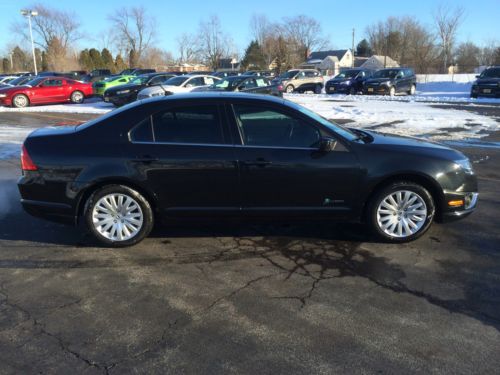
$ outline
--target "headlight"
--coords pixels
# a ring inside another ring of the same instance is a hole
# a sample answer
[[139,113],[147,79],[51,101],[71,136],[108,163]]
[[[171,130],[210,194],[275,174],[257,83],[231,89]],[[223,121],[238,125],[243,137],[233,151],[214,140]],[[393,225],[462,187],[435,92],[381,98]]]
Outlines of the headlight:
[[352,83],[350,82],[352,81],[349,80],[341,82],[341,84],[346,85],[348,85]]
[[473,172],[472,164],[471,163],[469,159],[462,159],[460,160],[456,160],[454,161],[456,168],[457,169],[461,169],[465,171],[467,173],[472,174]]
[[380,83],[382,84],[380,85],[384,85],[389,86],[390,85],[390,81],[385,81]]
[[130,92],[130,90],[120,90],[122,91],[117,91],[116,94],[118,95],[125,94]]
[[0,93],[0,98],[4,98],[8,95],[2,93],[1,95]]

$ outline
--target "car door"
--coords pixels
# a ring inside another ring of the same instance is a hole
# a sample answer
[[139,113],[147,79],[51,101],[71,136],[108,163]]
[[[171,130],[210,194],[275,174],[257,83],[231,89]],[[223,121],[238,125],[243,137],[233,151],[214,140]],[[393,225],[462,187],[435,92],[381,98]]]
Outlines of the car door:
[[174,212],[193,213],[239,211],[238,170],[235,160],[234,147],[228,140],[227,128],[218,105],[214,102],[205,101],[201,104],[174,104],[153,113],[136,126],[129,134],[133,149],[131,163],[157,197],[161,208],[165,213]]
[[33,97],[29,99],[32,103],[48,103],[60,101],[64,100],[64,95],[63,80],[58,78],[50,78],[43,81],[39,86],[35,88]]
[[184,91],[190,91],[195,88],[200,86],[204,86],[205,84],[204,78],[200,76],[201,77],[194,77],[185,82],[184,87]]
[[348,215],[355,204],[360,174],[357,158],[343,143],[337,142],[334,150],[329,152],[320,151],[319,146],[326,131],[308,118],[295,111],[291,112],[267,103],[254,103],[236,102],[228,107],[236,139],[240,144],[235,149],[240,168],[240,187],[243,211],[247,212],[262,213],[284,212],[295,213],[324,213],[342,216]]

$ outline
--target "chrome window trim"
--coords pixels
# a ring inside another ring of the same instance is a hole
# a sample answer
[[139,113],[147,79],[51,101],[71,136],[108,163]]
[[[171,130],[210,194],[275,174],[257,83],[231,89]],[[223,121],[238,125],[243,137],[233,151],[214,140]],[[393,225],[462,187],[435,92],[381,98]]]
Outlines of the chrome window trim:
[[162,145],[183,146],[194,146],[217,147],[226,147],[249,148],[253,148],[276,149],[301,150],[316,151],[319,149],[315,148],[295,147],[270,146],[260,146],[246,145],[224,144],[217,144],[195,143],[191,143],[169,142],[162,142],[140,141],[136,141],[130,140],[130,143],[135,144],[158,144]]

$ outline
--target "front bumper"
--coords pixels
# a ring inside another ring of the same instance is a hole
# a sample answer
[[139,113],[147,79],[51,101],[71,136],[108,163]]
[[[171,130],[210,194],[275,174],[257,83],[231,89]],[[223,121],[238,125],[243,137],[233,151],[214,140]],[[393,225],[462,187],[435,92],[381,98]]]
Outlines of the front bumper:
[[116,106],[120,106],[128,104],[136,100],[137,96],[137,94],[132,94],[134,95],[119,95],[121,96],[115,95],[109,96],[104,94],[103,99],[106,103],[107,102],[114,104]]
[[328,85],[325,87],[325,91],[327,94],[342,93],[347,93],[350,91],[351,87],[350,85]]
[[372,94],[373,95],[382,95],[389,94],[389,86],[384,85],[380,85],[376,86],[369,85],[364,88],[363,93],[368,95]]
[[[458,220],[466,217],[472,213],[476,209],[478,201],[479,196],[479,192],[470,192],[466,193],[445,193],[444,206],[442,208],[440,216],[438,217],[438,221],[443,222],[449,222]],[[463,200],[463,204],[452,207],[450,207],[449,202],[458,202]]]
[[0,98],[0,106],[11,106],[12,104],[12,100],[8,97],[3,97],[5,98]]

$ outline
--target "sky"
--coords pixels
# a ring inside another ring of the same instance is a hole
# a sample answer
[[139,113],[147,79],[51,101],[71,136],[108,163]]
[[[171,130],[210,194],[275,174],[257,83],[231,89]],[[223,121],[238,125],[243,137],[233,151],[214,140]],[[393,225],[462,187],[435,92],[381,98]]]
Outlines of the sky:
[[[302,0],[252,0],[248,1],[226,0],[185,0],[181,1],[157,0],[93,0],[79,1],[53,0],[35,0],[35,3],[68,11],[74,12],[81,23],[84,39],[79,41],[79,48],[97,47],[103,49],[102,35],[108,34],[110,25],[107,17],[120,7],[143,5],[149,13],[155,17],[157,22],[157,35],[155,46],[177,55],[176,37],[185,32],[196,32],[200,21],[214,14],[218,15],[224,30],[231,36],[238,51],[242,53],[250,41],[252,36],[249,24],[253,14],[265,14],[270,21],[279,21],[283,18],[303,14],[314,18],[320,22],[324,33],[328,38],[332,47],[340,49],[351,48],[352,28],[356,30],[355,41],[356,45],[365,35],[366,26],[384,20],[389,16],[410,16],[420,21],[424,25],[433,26],[432,14],[443,1],[423,0],[414,1],[402,0],[360,0],[356,1],[320,0],[309,2]],[[477,2],[469,0],[453,0],[443,3],[464,7],[466,17],[459,30],[458,41],[471,41],[482,46],[492,40],[500,41],[500,0],[482,0]],[[22,19],[19,10],[30,6],[34,2],[26,1],[0,0],[0,50],[5,54],[9,44],[22,44],[21,40],[11,30],[12,21]]]

